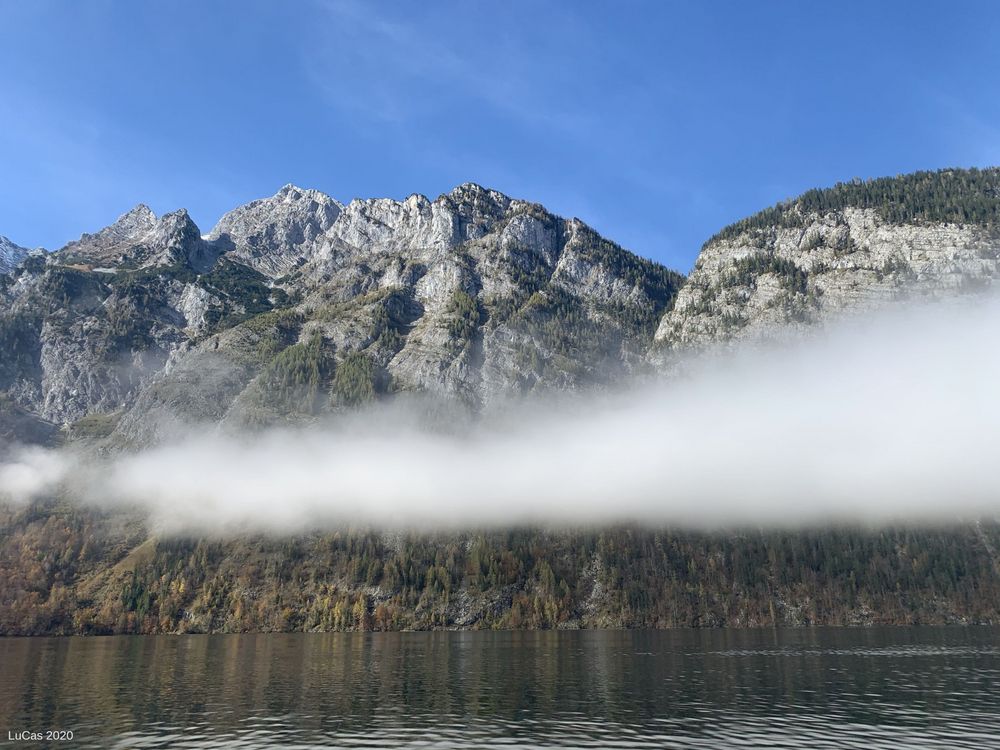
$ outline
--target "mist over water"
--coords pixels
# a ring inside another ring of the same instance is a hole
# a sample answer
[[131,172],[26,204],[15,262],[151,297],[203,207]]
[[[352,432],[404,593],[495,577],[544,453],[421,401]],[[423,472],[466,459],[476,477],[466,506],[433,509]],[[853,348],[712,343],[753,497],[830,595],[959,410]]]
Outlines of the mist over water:
[[183,438],[138,453],[97,461],[68,451],[22,448],[0,467],[0,491],[20,501],[59,490],[84,503],[145,508],[160,531],[234,532],[244,530],[285,533],[341,524],[433,528],[529,523],[582,524],[626,521],[704,528],[750,525],[813,525],[821,523],[951,522],[1000,513],[1000,393],[1000,353],[994,343],[1000,320],[1000,301],[978,297],[875,315],[858,316],[798,342],[700,358],[679,378],[640,384],[602,397],[516,406],[501,415],[446,431],[422,426],[411,412],[381,408],[319,426],[234,435],[211,428],[192,428]]

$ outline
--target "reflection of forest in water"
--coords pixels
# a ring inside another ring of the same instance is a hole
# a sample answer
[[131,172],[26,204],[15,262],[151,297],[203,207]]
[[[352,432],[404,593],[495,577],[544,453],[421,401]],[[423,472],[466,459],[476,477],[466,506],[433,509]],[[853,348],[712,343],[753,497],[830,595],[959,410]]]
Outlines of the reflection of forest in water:
[[958,731],[965,712],[976,712],[975,731],[1000,731],[1000,709],[990,697],[1000,671],[999,630],[988,628],[893,628],[885,629],[385,633],[224,635],[0,640],[0,726],[13,729],[74,729],[77,746],[127,732],[201,748],[200,742],[268,737],[294,741],[375,736],[444,741],[454,731],[469,739],[508,736],[559,743],[620,732],[639,738],[677,736],[708,739],[729,727],[733,732],[780,731],[783,723],[801,721],[796,730],[834,732],[847,723],[871,727],[890,725],[903,732]]

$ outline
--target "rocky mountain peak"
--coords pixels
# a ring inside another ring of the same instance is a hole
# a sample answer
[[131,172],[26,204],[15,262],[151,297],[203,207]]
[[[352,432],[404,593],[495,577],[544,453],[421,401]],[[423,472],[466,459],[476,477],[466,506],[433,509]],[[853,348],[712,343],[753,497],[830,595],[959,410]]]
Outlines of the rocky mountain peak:
[[472,217],[487,217],[496,219],[502,216],[512,204],[512,199],[501,192],[483,187],[472,182],[459,185],[443,197],[456,207],[463,216]]
[[271,198],[275,200],[281,199],[287,202],[294,202],[302,200],[308,200],[326,204],[333,204],[339,207],[340,203],[326,194],[318,190],[309,188],[302,188],[291,183],[287,183]]
[[184,208],[166,214],[159,218],[145,204],[140,204],[97,233],[82,235],[80,239],[70,243],[53,255],[56,260],[63,263],[96,266],[132,268],[178,265],[204,270],[211,262],[212,252],[202,238],[199,229]]
[[415,193],[408,196],[403,203],[408,206],[423,209],[428,209],[432,203],[424,194]]
[[0,274],[5,274],[9,273],[23,261],[29,255],[29,250],[13,243],[11,240],[4,236],[0,235]]
[[127,231],[132,230],[139,231],[150,228],[156,222],[157,218],[155,214],[147,204],[140,203],[118,218],[114,224],[108,229],[115,228],[121,231]]
[[206,242],[202,237],[201,232],[186,209],[179,209],[162,216],[150,231],[143,237],[134,257],[140,267],[180,265],[202,273],[208,271],[214,263],[221,251],[212,243]]
[[157,217],[146,204],[139,204],[132,209],[118,217],[116,221],[95,233],[85,233],[77,240],[69,243],[62,249],[63,254],[100,259],[109,259],[121,253],[131,245],[139,243],[144,236],[156,226]]
[[300,188],[288,183],[273,196],[253,201],[225,214],[208,235],[209,240],[218,242],[232,259],[272,278],[287,274],[313,257],[323,242],[324,235],[342,213],[342,204],[318,190]]
[[473,182],[464,182],[452,189],[448,194],[451,197],[456,200],[466,200],[473,201],[487,198],[500,201],[508,201],[511,199],[502,193],[493,189],[485,187]]
[[275,280],[309,264],[319,277],[329,271],[330,264],[337,265],[375,248],[385,251],[397,251],[403,248],[439,251],[487,234],[516,206],[529,205],[473,183],[465,183],[431,201],[425,195],[413,194],[401,201],[388,198],[354,199],[346,206],[319,191],[286,184],[274,196],[253,201],[226,214],[206,238],[217,243],[228,257]]
[[286,183],[275,195],[275,197],[289,198],[293,200],[301,196],[304,191],[303,189],[291,183]]
[[193,239],[202,237],[200,231],[186,209],[182,208],[163,215],[143,238],[146,242],[158,242],[175,243],[194,240]]
[[391,199],[356,199],[345,208],[342,216],[330,231],[331,237],[344,244],[355,247],[364,247],[374,245],[398,249],[405,248],[441,251],[467,241],[481,238],[495,229],[510,214],[512,207],[522,204],[497,191],[484,188],[474,183],[465,183],[431,201],[421,194],[414,194],[402,201]]

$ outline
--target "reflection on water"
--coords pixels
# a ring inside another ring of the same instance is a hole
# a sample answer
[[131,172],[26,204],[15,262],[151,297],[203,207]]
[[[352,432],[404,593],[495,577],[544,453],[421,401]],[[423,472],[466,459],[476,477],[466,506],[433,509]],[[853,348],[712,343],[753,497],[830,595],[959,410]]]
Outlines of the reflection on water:
[[[35,639],[0,639],[0,740],[10,731],[73,730],[75,739],[49,746],[107,748],[497,747],[690,748],[768,747],[855,748],[1000,747],[1000,628],[897,628],[861,630],[602,632],[407,633],[397,634],[286,634]],[[9,744],[32,748],[46,745],[31,741]]]

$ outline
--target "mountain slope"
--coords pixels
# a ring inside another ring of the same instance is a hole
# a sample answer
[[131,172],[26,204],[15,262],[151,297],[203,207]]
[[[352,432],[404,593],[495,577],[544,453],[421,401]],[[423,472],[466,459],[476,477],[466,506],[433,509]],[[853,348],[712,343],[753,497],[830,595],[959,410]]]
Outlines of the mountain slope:
[[900,300],[931,299],[979,291],[993,284],[1000,273],[1000,169],[981,170],[947,170],[842,184],[830,189],[812,191],[725,228],[706,243],[672,310],[663,319],[654,338],[660,350],[704,346],[723,341],[753,339],[778,335],[842,314],[868,311]]

